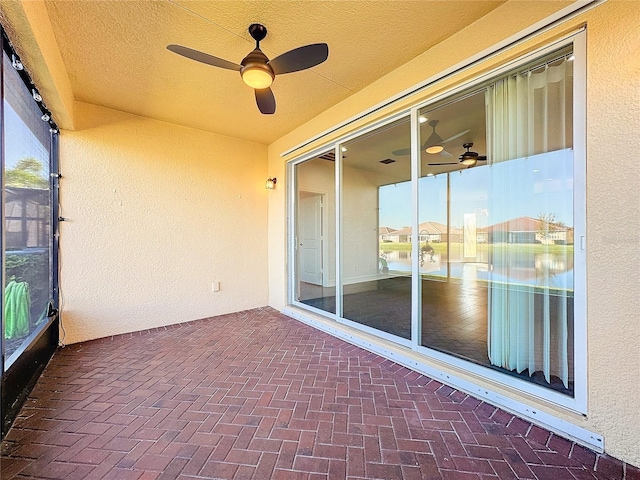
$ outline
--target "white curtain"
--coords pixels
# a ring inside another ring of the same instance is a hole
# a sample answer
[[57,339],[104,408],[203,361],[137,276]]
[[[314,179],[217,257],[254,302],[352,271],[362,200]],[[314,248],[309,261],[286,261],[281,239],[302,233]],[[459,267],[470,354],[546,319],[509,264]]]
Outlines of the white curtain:
[[[561,231],[564,226],[553,217],[558,197],[546,191],[555,188],[567,188],[567,178],[571,178],[572,158],[572,78],[571,62],[564,60],[499,80],[487,89],[487,137],[490,171],[489,212],[501,212],[511,220],[505,220],[493,233],[490,262],[488,300],[489,305],[488,352],[491,364],[520,373],[528,370],[529,375],[542,371],[547,382],[551,383],[553,376],[559,378],[567,389],[571,372],[569,345],[569,319],[567,305],[567,292],[573,288],[568,275],[560,275],[559,263],[570,261],[553,245],[573,240]],[[522,213],[514,216],[514,205],[532,202],[540,213],[535,219]],[[523,188],[522,177],[515,181],[514,175],[531,177],[531,189]],[[554,186],[552,178],[544,178],[548,175],[564,179]],[[558,168],[564,172],[559,175]]]

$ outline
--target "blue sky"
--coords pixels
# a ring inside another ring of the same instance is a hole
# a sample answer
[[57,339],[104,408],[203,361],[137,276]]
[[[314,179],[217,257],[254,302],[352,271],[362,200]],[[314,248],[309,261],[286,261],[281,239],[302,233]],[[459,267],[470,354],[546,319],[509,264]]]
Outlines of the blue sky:
[[[47,150],[40,142],[9,104],[7,101],[4,101],[4,132],[6,137],[5,148],[5,168],[10,169],[14,167],[20,159],[30,157],[38,159],[42,162],[44,167],[43,176],[48,177],[48,169],[49,155]],[[20,141],[12,141],[18,139]]]
[[[451,222],[453,226],[462,227],[465,213],[478,213],[477,222],[479,227],[498,223],[522,216],[536,218],[542,213],[551,213],[568,226],[573,226],[573,150],[562,150],[543,154],[451,173]],[[398,229],[411,224],[411,182],[382,186],[379,191],[379,225]],[[432,221],[446,224],[446,174],[420,179],[419,222]]]

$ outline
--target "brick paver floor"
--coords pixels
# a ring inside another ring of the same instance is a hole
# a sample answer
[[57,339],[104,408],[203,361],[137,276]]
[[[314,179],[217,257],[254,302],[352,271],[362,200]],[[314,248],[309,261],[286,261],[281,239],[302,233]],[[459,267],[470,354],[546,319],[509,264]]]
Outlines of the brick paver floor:
[[178,325],[71,345],[57,351],[2,444],[1,478],[116,479],[354,479],[601,479],[640,478],[636,469],[605,455],[598,455],[468,395],[289,318],[268,307]]

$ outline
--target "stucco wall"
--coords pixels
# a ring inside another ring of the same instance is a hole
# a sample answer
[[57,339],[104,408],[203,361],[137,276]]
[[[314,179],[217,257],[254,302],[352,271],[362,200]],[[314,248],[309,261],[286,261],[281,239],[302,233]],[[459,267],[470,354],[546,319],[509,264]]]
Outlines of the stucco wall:
[[[640,379],[640,296],[636,293],[640,282],[640,173],[633,161],[640,130],[640,34],[640,9],[637,2],[610,0],[478,66],[438,83],[424,92],[375,114],[378,118],[420,99],[429,98],[451,85],[459,84],[479,73],[541,46],[583,25],[587,27],[587,169],[586,195],[587,223],[587,334],[588,364],[576,368],[588,368],[588,411],[586,416],[574,414],[535,398],[527,397],[507,388],[493,387],[500,393],[604,436],[606,452],[634,465],[640,465],[640,452],[637,441],[640,436]],[[295,154],[282,158],[281,153],[321,132],[497,43],[528,27],[548,14],[544,10],[550,3],[530,2],[508,2],[460,33],[452,37],[269,146],[269,171],[278,173]],[[278,194],[270,199],[269,220],[270,304],[278,309],[285,305],[286,252],[281,239],[285,237],[285,184]],[[331,134],[333,138],[346,133],[375,118],[371,117]],[[456,376],[475,380],[464,372],[451,370]],[[307,147],[311,149],[331,139],[326,138]]]
[[[76,131],[62,131],[60,155],[61,173],[61,213],[67,220],[61,224],[61,281],[65,342],[70,343],[202,318],[266,305],[268,297],[267,272],[267,206],[269,191],[264,188],[267,175],[265,146],[152,120],[82,103],[76,103]],[[213,281],[220,281],[220,292],[212,292]]]

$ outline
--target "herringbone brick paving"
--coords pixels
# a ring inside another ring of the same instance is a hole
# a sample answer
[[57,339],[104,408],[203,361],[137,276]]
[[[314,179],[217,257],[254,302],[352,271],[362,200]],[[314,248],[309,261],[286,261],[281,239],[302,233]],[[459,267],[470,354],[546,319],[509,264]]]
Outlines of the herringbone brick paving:
[[583,479],[640,478],[637,469],[606,456],[596,454],[452,388],[312,328],[266,307],[179,325],[72,345],[59,350],[50,362],[2,444],[1,479],[26,478],[77,479],[369,479]]

